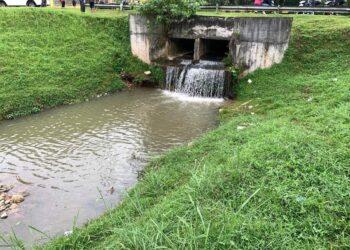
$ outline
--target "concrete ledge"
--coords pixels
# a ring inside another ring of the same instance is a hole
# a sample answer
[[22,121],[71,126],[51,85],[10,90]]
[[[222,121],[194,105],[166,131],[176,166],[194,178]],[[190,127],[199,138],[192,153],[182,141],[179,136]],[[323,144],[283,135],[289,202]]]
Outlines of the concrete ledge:
[[185,38],[200,38],[223,39],[230,40],[233,33],[240,34],[240,39],[243,41],[266,42],[273,43],[283,43],[288,42],[291,29],[292,18],[284,17],[240,17],[230,18],[197,16],[184,22],[173,22],[168,29],[168,37]]

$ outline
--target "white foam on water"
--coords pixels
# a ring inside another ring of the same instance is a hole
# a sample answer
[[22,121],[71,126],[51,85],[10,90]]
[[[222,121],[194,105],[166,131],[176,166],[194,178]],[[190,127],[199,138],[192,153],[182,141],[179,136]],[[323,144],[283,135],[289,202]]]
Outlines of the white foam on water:
[[224,102],[224,98],[220,98],[204,97],[194,96],[190,96],[184,93],[174,92],[167,90],[161,90],[163,94],[167,96],[175,99],[181,101],[188,102],[207,103],[219,103]]

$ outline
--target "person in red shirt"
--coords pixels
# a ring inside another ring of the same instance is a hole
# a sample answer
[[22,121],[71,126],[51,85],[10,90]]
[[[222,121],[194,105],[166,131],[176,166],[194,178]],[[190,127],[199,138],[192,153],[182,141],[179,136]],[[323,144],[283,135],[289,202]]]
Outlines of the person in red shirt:
[[61,4],[61,7],[64,8],[65,8],[65,0],[60,0]]

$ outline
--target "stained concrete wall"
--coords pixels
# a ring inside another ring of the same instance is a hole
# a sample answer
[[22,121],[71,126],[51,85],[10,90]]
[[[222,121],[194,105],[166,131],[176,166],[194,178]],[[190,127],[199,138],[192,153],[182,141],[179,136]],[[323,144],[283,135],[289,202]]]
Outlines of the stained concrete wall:
[[229,53],[232,57],[234,64],[245,67],[245,74],[253,71],[259,68],[265,68],[269,67],[275,63],[280,63],[288,46],[292,23],[292,18],[280,17],[238,17],[234,18],[204,17],[198,16],[185,21],[178,22],[174,22],[166,27],[158,24],[150,25],[151,19],[138,15],[130,15],[129,20],[130,24],[131,44],[133,54],[145,62],[150,63],[160,58],[169,58],[169,55],[174,55],[171,50],[174,46],[170,46],[169,38],[174,38],[193,39],[195,43],[194,50],[194,60],[199,60],[203,53],[205,44],[202,39],[207,39],[226,40],[230,41]]
[[153,18],[148,18],[144,16],[136,14],[131,14],[133,15],[129,15],[129,25],[131,46],[132,54],[136,56],[144,62],[147,63],[151,63],[167,54],[166,48],[167,40],[165,28],[164,26],[156,23]]

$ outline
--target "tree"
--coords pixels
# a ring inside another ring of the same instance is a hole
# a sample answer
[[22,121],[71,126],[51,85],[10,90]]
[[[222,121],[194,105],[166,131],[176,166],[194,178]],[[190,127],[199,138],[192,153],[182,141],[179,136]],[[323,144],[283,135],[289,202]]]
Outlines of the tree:
[[155,16],[158,22],[166,23],[170,22],[174,20],[182,20],[186,18],[190,17],[195,14],[201,4],[202,0],[149,0],[144,4],[142,5],[140,10],[142,14],[148,15]]

